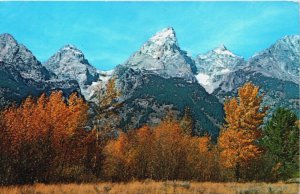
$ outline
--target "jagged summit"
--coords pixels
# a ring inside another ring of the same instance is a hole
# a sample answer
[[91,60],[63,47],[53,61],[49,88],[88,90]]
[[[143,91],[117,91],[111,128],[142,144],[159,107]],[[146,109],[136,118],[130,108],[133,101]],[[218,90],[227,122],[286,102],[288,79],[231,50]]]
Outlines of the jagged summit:
[[84,96],[87,96],[86,91],[87,87],[93,82],[97,81],[99,77],[99,73],[97,71],[93,66],[89,64],[88,60],[84,56],[83,52],[73,45],[65,45],[56,53],[44,64],[46,68],[57,75],[59,79],[64,80],[75,80],[78,82]]
[[175,32],[173,28],[171,27],[167,27],[169,28],[166,28],[158,32],[152,37],[151,36],[150,41],[152,41],[152,42],[161,46],[167,43],[170,43],[177,44],[177,41]]
[[178,77],[183,78],[189,80],[195,80],[193,73],[197,71],[193,60],[189,57],[185,51],[181,50],[177,42],[177,41],[174,29],[169,27],[162,30],[157,33],[144,43],[140,50],[134,53],[123,65],[130,68],[134,69],[145,70],[149,72],[155,73],[167,78],[172,77]]
[[30,95],[33,96],[37,96],[44,92],[48,92],[54,89],[58,89],[62,90],[66,95],[74,91],[79,91],[79,85],[75,82],[70,82],[67,80],[62,81],[58,81],[53,73],[47,70],[36,58],[33,54],[27,47],[23,45],[18,43],[12,35],[6,33],[0,35],[0,98],[5,101],[0,101],[0,106],[7,105],[11,102],[15,101],[19,102],[26,97]]
[[7,33],[2,33],[4,34],[0,34],[0,41],[2,45],[5,41],[6,44],[12,43],[17,44],[17,42],[11,34]]
[[232,53],[232,52],[228,50],[226,46],[223,44],[220,45],[220,46],[214,49],[213,48],[213,52],[217,53],[215,54],[224,55],[228,55],[233,57],[237,56],[236,55]]
[[299,48],[299,44],[298,44],[300,39],[300,35],[287,35],[277,41],[278,42],[285,42],[290,45],[295,46],[297,48]]
[[42,81],[50,79],[51,75],[50,74],[41,64],[32,53],[28,48],[23,45],[18,43],[12,35],[7,33],[5,33],[0,35],[0,61],[4,64],[2,68],[4,68],[9,69],[10,73],[15,75],[19,74],[25,79],[32,79],[38,81]]
[[78,49],[75,45],[69,44],[68,44],[59,49],[59,51],[57,53],[61,60],[63,60],[65,57],[68,60],[74,59],[72,60],[78,61],[78,60],[83,62],[87,64],[88,64],[87,60],[86,60],[84,55],[82,51]]
[[11,34],[5,33],[4,34],[0,34],[0,61],[5,62],[8,60],[12,59],[12,53],[16,53],[18,49],[18,44],[17,42]]
[[233,71],[237,68],[242,67],[246,62],[243,58],[236,55],[227,49],[223,44],[218,47],[204,54],[198,55],[195,59],[197,69],[197,73],[196,77],[199,83],[205,88],[207,92],[212,93],[219,85],[223,80],[227,74]]
[[225,71],[233,70],[234,69],[238,66],[240,66],[244,64],[245,63],[244,58],[236,55],[229,50],[223,44],[204,54],[200,54],[196,56],[195,60],[197,68],[197,72],[200,73],[204,73],[210,75],[215,74],[219,74]]
[[62,50],[69,49],[75,50],[79,50],[81,52],[75,45],[72,44],[68,44],[64,46],[60,49]]
[[166,28],[158,32],[153,36],[144,44],[140,50],[141,53],[151,56],[156,59],[159,59],[173,54],[180,50],[179,46],[178,45],[177,40],[174,29],[172,28]]

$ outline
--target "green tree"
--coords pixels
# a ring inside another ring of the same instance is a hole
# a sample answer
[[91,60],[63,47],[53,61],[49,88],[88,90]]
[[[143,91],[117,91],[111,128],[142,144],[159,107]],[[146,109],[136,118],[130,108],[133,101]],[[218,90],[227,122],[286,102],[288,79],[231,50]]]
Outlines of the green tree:
[[298,166],[299,158],[299,127],[297,124],[297,117],[295,113],[288,109],[282,108],[278,108],[275,112],[272,117],[268,122],[263,131],[264,135],[262,139],[262,144],[266,150],[266,154],[273,159],[274,165],[272,170],[272,174],[275,179],[281,179],[285,180],[291,177],[293,173],[299,170],[299,164]]

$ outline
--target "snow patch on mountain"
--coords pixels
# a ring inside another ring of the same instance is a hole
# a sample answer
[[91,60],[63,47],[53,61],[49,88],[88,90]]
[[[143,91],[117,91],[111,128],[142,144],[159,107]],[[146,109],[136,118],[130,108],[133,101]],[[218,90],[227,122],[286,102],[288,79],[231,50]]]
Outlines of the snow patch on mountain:
[[105,86],[110,78],[112,78],[113,74],[114,74],[114,70],[104,71],[102,71],[98,70],[99,76],[99,77],[98,81],[92,82],[92,84],[91,85],[87,87],[86,91],[87,95],[84,97],[90,101],[97,102],[98,100],[98,96],[101,91],[102,90],[106,87]]

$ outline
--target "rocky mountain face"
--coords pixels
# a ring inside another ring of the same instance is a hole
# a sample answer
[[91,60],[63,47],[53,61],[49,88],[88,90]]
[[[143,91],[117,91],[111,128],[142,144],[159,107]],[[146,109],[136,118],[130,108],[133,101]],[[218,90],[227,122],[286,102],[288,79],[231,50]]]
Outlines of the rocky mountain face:
[[14,101],[18,102],[30,95],[34,96],[38,96],[43,92],[48,92],[52,90],[62,90],[67,95],[75,91],[80,92],[77,82],[73,80],[58,80],[55,74],[47,70],[24,45],[18,43],[11,35],[7,34],[1,34],[0,37],[0,106],[2,107],[9,104]]
[[252,67],[254,71],[259,72],[268,77],[277,78],[282,80],[291,81],[296,83],[300,83],[299,76],[300,66],[300,35],[293,35],[291,36],[286,36],[279,40],[274,44],[270,47],[258,53],[254,56],[249,59],[248,65]]
[[88,87],[94,82],[98,81],[99,77],[99,73],[96,68],[90,65],[88,61],[85,57],[83,53],[73,45],[66,45],[53,55],[49,60],[45,62],[44,66],[51,72],[57,75],[59,80],[76,80],[80,87],[82,93],[88,100],[89,96],[88,91]]
[[18,44],[16,40],[9,34],[4,34],[0,35],[0,60],[3,64],[7,64],[0,66],[3,68],[5,66],[11,73],[16,74],[20,74],[21,77],[25,79],[32,79],[38,81],[44,81],[50,79],[51,75],[52,74],[45,69],[45,68],[24,45],[20,44]]

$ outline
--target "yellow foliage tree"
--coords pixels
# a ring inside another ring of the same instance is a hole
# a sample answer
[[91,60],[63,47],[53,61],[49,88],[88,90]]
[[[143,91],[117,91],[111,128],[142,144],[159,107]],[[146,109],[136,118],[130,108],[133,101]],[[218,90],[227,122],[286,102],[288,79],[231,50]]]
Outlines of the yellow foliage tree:
[[221,162],[226,168],[235,168],[235,173],[236,179],[239,180],[240,176],[240,168],[247,165],[249,161],[259,156],[261,152],[260,148],[257,144],[257,140],[261,137],[262,133],[260,126],[262,125],[264,116],[266,115],[267,107],[261,107],[262,100],[263,96],[259,94],[259,88],[251,83],[247,83],[238,90],[238,97],[234,97],[226,101],[224,105],[225,115],[225,119],[226,123],[221,131],[218,142],[221,152],[220,154]]

